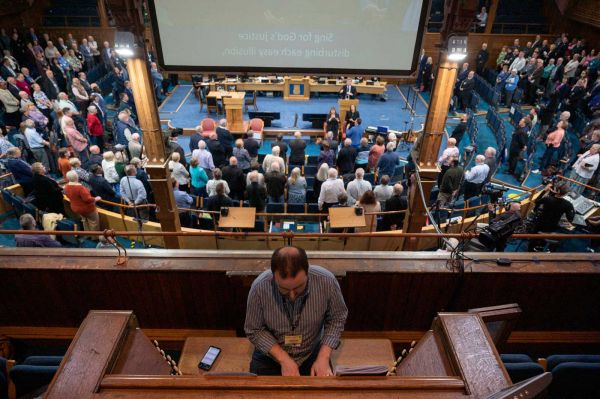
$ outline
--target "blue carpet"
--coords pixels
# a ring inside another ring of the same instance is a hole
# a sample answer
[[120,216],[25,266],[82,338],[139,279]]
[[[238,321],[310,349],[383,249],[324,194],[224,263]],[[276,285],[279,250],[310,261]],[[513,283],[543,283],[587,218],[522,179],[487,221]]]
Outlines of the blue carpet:
[[[185,85],[181,85],[176,87],[160,106],[159,109],[160,114],[162,115],[175,113],[176,111],[183,102],[192,91],[192,86]],[[194,96],[190,96],[194,98],[197,103],[197,101]]]
[[[363,126],[387,126],[395,130],[406,130],[410,124],[410,111],[405,108],[406,103],[397,86],[387,85],[387,101],[383,102],[373,98],[369,95],[363,95],[359,96],[360,103],[358,108],[363,120]],[[302,121],[302,113],[327,113],[332,106],[338,108],[338,97],[331,95],[321,94],[320,97],[311,97],[310,101],[305,102],[289,101],[284,101],[282,97],[273,97],[259,96],[257,100],[258,110],[262,112],[278,112],[282,115],[280,120],[273,121],[272,129],[294,129],[294,122],[296,114],[298,115],[298,128],[305,129],[311,129],[311,123]],[[171,96],[175,99],[167,98],[160,112],[161,120],[169,119],[171,126],[191,129],[196,127],[202,119],[208,117],[205,107],[200,113],[198,99],[190,94],[182,105],[181,101],[192,87],[188,85],[180,85],[178,90]],[[424,122],[426,109],[421,103],[418,107],[418,115],[414,120],[415,129],[419,129]],[[182,106],[177,113],[172,113],[178,106]],[[213,113],[212,118],[218,118]],[[245,118],[249,118],[246,113]]]

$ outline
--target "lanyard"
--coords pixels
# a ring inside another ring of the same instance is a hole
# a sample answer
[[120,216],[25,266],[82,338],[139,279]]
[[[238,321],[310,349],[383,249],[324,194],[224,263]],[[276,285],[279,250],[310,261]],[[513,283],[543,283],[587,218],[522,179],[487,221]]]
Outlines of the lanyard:
[[295,307],[295,302],[290,301],[288,300],[291,306],[284,306],[286,311],[286,315],[290,324],[293,333],[298,326],[302,313],[304,307],[306,303],[307,296],[305,295],[300,299],[301,301],[300,307],[297,315],[294,320],[293,311]]

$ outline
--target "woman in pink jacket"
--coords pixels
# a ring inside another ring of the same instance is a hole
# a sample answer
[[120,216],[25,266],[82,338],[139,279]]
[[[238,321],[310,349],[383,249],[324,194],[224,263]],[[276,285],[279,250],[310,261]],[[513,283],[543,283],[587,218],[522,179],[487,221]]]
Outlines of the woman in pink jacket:
[[72,118],[68,117],[63,117],[66,118],[64,131],[67,139],[69,143],[78,154],[81,161],[84,162],[88,160],[88,152],[87,154],[88,141],[77,129]]
[[569,124],[565,121],[558,122],[556,130],[549,133],[545,141],[547,147],[545,152],[541,160],[541,169],[546,169],[551,163],[554,156],[555,152],[558,152],[565,134],[565,131],[568,125]]

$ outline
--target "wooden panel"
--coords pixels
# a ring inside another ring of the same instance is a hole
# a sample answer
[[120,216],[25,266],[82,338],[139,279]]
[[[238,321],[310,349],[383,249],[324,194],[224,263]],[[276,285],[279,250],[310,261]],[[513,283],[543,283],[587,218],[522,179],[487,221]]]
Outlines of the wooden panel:
[[130,374],[153,375],[169,375],[171,371],[171,367],[167,363],[163,357],[146,336],[140,328],[132,330],[129,334],[123,347],[120,351],[118,359],[114,367],[111,372],[113,374]]
[[[115,266],[116,250],[103,251],[2,248],[0,252],[0,281],[10,281],[0,292],[0,334],[3,327],[77,327],[90,309],[134,309],[142,328],[230,330],[242,335],[247,296],[250,284],[257,275],[268,268],[272,251],[129,251],[128,266]],[[350,311],[345,330],[357,332],[389,331],[422,332],[429,329],[432,318],[440,311],[459,311],[508,303],[518,303],[524,311],[515,328],[521,332],[558,332],[543,339],[568,341],[569,331],[597,341],[597,335],[586,335],[600,330],[600,270],[596,265],[597,254],[511,254],[515,266],[507,268],[496,266],[494,262],[471,263],[464,274],[453,273],[446,268],[447,255],[423,252],[405,253],[309,252],[311,263],[326,267],[338,277],[347,304]],[[495,254],[476,254],[480,260],[494,260]],[[510,338],[522,342],[536,338],[532,335]]]
[[507,388],[512,384],[509,376],[503,367],[498,367],[502,362],[494,346],[483,322],[477,314],[440,314],[434,322],[434,331],[439,332],[444,339],[444,344],[447,348],[466,383],[469,393],[477,397],[486,397]]
[[398,376],[450,376],[458,374],[453,371],[439,337],[436,337],[434,333],[430,330],[420,339],[415,347],[398,366],[396,372]]
[[[128,327],[134,320],[131,312],[90,312],[77,334],[48,389],[47,399],[82,399],[91,398],[97,386],[109,367],[116,350],[120,345]],[[77,379],[80,383],[76,385],[72,383],[73,379]]]
[[189,337],[186,341],[180,356],[179,367],[181,371],[184,375],[201,375],[206,372],[198,368],[198,364],[211,345],[221,349],[221,353],[211,368],[211,372],[249,372],[250,361],[255,347],[246,338],[222,337]]

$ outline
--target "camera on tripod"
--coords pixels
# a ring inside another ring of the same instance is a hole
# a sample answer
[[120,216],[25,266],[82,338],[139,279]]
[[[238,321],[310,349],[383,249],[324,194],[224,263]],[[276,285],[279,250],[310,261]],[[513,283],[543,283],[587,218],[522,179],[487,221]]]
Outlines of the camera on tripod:
[[492,185],[490,182],[483,187],[481,191],[482,195],[488,195],[490,198],[490,202],[493,204],[497,204],[499,200],[503,195],[503,194],[509,190],[507,187],[501,186],[500,187]]

